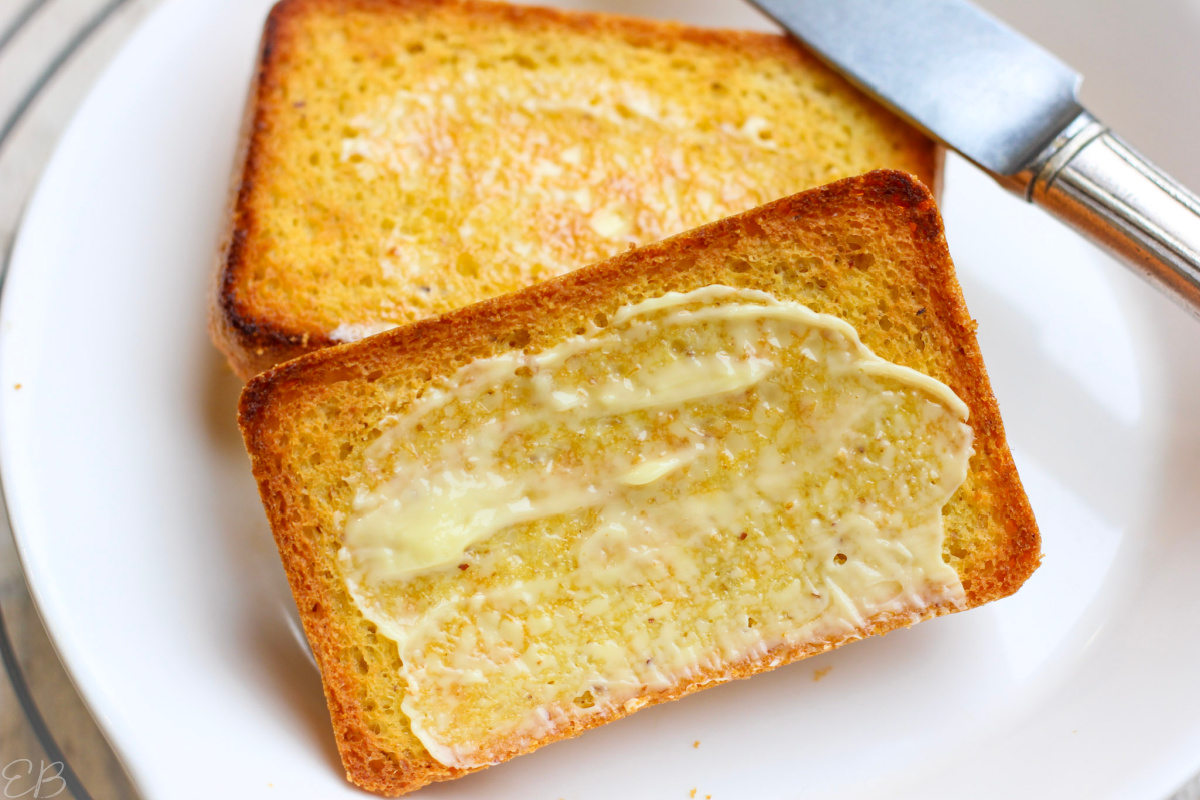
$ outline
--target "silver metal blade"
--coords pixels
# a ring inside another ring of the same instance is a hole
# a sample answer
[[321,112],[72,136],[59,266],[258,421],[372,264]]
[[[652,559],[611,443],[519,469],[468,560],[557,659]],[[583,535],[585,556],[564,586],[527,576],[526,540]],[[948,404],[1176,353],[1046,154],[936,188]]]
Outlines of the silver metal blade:
[[1049,53],[964,0],[750,0],[840,72],[926,132],[997,175],[1016,174],[1083,110],[1076,97],[1082,77]]

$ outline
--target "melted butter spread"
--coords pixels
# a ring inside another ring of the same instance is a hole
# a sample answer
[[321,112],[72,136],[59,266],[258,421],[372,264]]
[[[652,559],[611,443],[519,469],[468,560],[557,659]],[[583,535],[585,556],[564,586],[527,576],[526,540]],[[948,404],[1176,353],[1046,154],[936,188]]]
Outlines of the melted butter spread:
[[942,556],[942,508],[965,478],[973,440],[965,405],[944,383],[874,356],[845,321],[757,292],[715,285],[684,294],[671,293],[624,308],[610,322],[537,354],[512,353],[475,361],[417,399],[369,447],[339,556],[349,590],[363,614],[398,645],[406,691],[401,707],[428,752],[445,765],[467,767],[493,763],[575,723],[641,707],[646,695],[752,663],[777,663],[781,649],[853,634],[884,613],[915,621],[931,606],[959,607],[965,601],[961,581]]

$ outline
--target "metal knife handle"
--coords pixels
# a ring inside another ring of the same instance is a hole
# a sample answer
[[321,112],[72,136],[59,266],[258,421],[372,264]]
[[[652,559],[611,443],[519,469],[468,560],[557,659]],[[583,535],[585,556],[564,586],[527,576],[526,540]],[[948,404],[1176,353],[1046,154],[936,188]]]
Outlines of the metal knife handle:
[[1084,113],[1067,127],[1020,176],[1000,177],[1000,181],[1114,253],[1193,314],[1200,316],[1200,201],[1120,140],[1088,113]]

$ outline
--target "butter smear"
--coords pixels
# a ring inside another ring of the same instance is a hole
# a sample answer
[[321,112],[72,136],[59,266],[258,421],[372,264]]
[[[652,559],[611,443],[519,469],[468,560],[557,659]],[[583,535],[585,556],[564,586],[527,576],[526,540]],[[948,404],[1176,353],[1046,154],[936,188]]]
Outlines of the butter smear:
[[883,615],[916,621],[936,608],[958,608],[966,601],[960,579],[943,558],[942,508],[966,477],[972,439],[966,404],[940,381],[875,356],[845,321],[760,292],[715,285],[685,293],[670,293],[623,308],[609,321],[539,353],[514,352],[471,362],[415,399],[369,447],[339,557],[350,594],[366,618],[398,645],[404,689],[402,709],[433,758],[456,768],[484,765],[554,737],[566,725],[624,713],[682,685],[725,680],[731,669],[779,662],[786,650],[864,633]]

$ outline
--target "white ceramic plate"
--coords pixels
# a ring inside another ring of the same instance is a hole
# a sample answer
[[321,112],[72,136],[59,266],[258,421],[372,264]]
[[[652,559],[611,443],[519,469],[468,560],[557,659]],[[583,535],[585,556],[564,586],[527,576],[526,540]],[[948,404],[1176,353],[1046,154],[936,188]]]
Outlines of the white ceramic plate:
[[[1186,411],[1200,393],[1200,329],[1071,234],[1010,198],[961,162],[951,161],[944,205],[948,232],[1019,465],[1045,536],[1045,565],[1017,596],[986,608],[936,621],[655,709],[458,782],[425,790],[427,797],[576,798],[724,798],[943,797],[1161,798],[1200,767],[1200,635],[1200,536],[1196,532],[1199,436]],[[291,602],[233,421],[238,386],[206,339],[206,299],[240,110],[266,0],[169,0],[109,68],[68,130],[31,206],[15,253],[0,319],[0,463],[22,559],[45,622],[71,674],[141,790],[150,798],[361,796],[343,781],[316,672],[289,616]],[[611,3],[607,7],[726,24],[762,26],[762,21],[734,0],[705,3]],[[1162,30],[1188,24],[1186,2],[1157,4]]]

